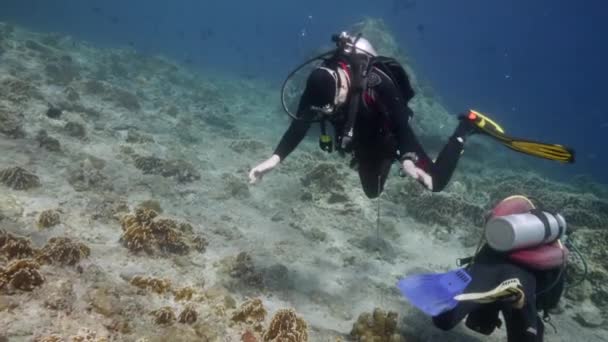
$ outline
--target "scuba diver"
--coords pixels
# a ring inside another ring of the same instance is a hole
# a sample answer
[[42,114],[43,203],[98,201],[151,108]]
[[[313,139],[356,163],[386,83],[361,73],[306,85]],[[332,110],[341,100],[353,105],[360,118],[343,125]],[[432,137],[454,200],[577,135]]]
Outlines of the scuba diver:
[[[369,198],[375,198],[381,193],[393,162],[398,161],[403,174],[411,176],[428,189],[435,192],[441,191],[448,183],[460,157],[467,137],[475,133],[486,133],[506,145],[521,152],[530,153],[546,158],[571,162],[573,158],[572,151],[559,145],[541,144],[545,150],[540,151],[533,141],[518,141],[523,144],[516,146],[492,120],[475,111],[459,117],[460,122],[444,147],[434,161],[429,157],[420,144],[409,123],[414,114],[407,104],[415,95],[407,74],[403,68],[395,59],[378,55],[369,41],[359,35],[354,37],[345,32],[332,36],[337,48],[303,63],[288,76],[283,86],[283,107],[293,120],[281,139],[271,157],[251,169],[249,173],[250,183],[254,184],[286,158],[304,138],[312,123],[319,122],[321,127],[320,147],[329,153],[335,149],[343,155],[347,153],[352,154],[351,166],[357,169],[364,193]],[[291,113],[285,103],[285,86],[290,77],[303,67],[319,59],[323,63],[310,72],[296,114]],[[335,136],[334,140],[326,131],[326,120],[332,124]]]
[[[485,232],[473,257],[462,259],[467,267],[445,273],[408,276],[399,282],[398,286],[402,292],[414,305],[430,315],[435,326],[443,330],[450,330],[466,317],[466,326],[479,333],[489,335],[502,324],[498,314],[502,312],[509,342],[543,342],[544,330],[543,320],[548,321],[548,310],[556,307],[565,288],[565,270],[570,248],[578,252],[570,241],[565,246],[560,239],[566,236],[566,222],[560,214],[537,208],[530,199],[523,196],[512,196],[503,200],[494,208],[485,225]],[[538,311],[544,311],[544,318],[539,317]],[[482,244],[484,236],[487,243]]]

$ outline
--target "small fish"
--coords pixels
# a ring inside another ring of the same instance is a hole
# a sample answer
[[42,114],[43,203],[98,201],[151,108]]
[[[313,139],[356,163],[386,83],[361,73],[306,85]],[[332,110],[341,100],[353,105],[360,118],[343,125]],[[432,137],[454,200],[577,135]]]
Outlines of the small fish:
[[110,16],[109,19],[112,24],[118,24],[120,21],[120,19],[116,16]]
[[393,10],[397,12],[406,10],[410,10],[415,8],[417,4],[416,0],[393,0]]
[[425,30],[425,25],[423,24],[419,24],[416,26],[416,30],[421,34],[424,34]]

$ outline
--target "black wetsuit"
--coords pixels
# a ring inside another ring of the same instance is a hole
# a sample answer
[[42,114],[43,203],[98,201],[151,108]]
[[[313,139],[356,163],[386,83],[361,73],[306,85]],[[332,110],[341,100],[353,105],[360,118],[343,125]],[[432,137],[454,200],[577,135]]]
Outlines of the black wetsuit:
[[506,326],[508,342],[543,342],[544,324],[538,314],[538,310],[555,307],[564,289],[564,280],[559,268],[553,270],[537,271],[528,269],[509,261],[504,254],[496,252],[486,245],[477,256],[474,263],[466,269],[472,280],[464,293],[484,292],[494,288],[504,281],[513,278],[518,278],[523,287],[525,298],[524,306],[520,309],[514,309],[510,303],[500,303],[482,304],[471,302],[463,302],[451,310],[434,317],[432,322],[439,328],[445,330],[451,329],[459,323],[468,314],[466,325],[470,328],[486,335],[491,334],[499,321],[498,312],[502,311]]
[[[381,192],[393,162],[409,153],[414,153],[418,158],[416,165],[427,172],[433,178],[433,191],[441,191],[447,184],[456,166],[463,148],[462,143],[453,135],[434,162],[428,157],[408,123],[412,113],[397,87],[385,73],[373,67],[369,75],[368,88],[364,91],[354,129],[354,156],[358,166],[358,172],[364,192],[370,198],[376,198]],[[283,136],[275,151],[282,160],[293,151],[306,135],[311,123],[304,120],[294,120]],[[299,101],[298,116],[307,119],[312,116],[308,95],[306,90]],[[348,103],[334,115],[339,119],[332,120],[336,132],[341,135],[343,130]]]

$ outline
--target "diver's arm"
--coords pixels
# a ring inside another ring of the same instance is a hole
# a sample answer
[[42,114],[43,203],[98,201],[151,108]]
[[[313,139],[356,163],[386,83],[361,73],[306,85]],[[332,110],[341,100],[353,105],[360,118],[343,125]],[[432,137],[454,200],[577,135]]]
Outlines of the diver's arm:
[[289,127],[282,137],[274,152],[274,155],[278,156],[281,162],[295,149],[304,138],[311,125],[310,120],[313,114],[309,111],[310,106],[310,102],[306,93],[306,92],[302,96],[298,108],[298,117],[300,117],[304,120],[292,120]]

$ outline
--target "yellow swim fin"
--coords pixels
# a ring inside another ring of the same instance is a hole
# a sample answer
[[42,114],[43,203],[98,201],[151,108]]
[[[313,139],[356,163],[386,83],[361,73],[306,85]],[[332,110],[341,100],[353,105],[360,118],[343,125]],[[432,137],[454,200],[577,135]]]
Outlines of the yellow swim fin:
[[563,145],[546,143],[525,139],[516,138],[506,135],[504,129],[495,122],[482,113],[470,109],[469,112],[463,119],[469,120],[476,127],[478,131],[492,137],[510,149],[523,153],[537,157],[567,163],[574,163],[575,159],[575,154],[574,150]]
[[474,293],[466,293],[455,296],[454,299],[458,301],[471,301],[484,304],[487,303],[491,303],[499,301],[516,303],[520,301],[524,295],[523,288],[518,278],[513,278],[504,281],[495,288],[486,292]]

